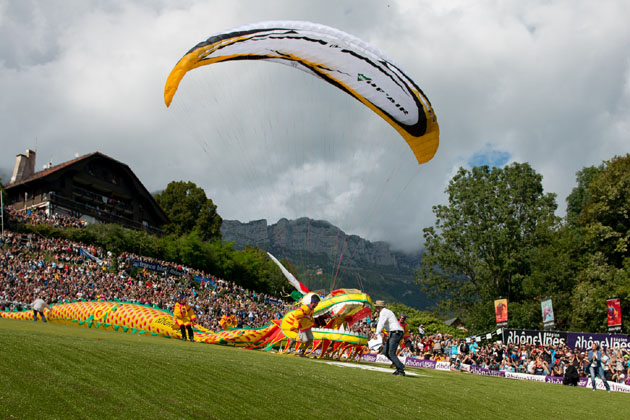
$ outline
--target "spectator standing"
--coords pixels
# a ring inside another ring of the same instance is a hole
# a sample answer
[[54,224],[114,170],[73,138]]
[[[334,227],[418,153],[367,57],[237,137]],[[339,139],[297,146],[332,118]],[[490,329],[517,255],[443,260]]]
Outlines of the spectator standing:
[[459,351],[459,353],[463,355],[464,356],[468,355],[470,350],[470,346],[468,345],[467,340],[460,340]]
[[480,347],[479,346],[475,339],[472,339],[470,346],[469,344],[469,349],[470,355],[474,356],[478,352]]
[[592,347],[588,353],[589,369],[592,382],[593,391],[596,391],[596,376],[599,376],[602,380],[604,384],[607,391],[610,392],[610,387],[607,381],[602,367],[601,352],[597,343],[593,343]]
[[437,356],[442,354],[442,343],[440,338],[436,337],[436,338],[433,345],[433,354]]
[[379,311],[379,317],[375,335],[382,335],[382,332],[385,328],[389,333],[389,338],[387,342],[386,356],[389,358],[396,367],[395,375],[405,376],[404,365],[401,363],[396,354],[398,346],[403,336],[403,329],[392,311],[386,308],[383,300],[377,300],[374,304],[375,308]]
[[418,328],[418,332],[421,339],[423,339],[425,334],[425,330],[422,324],[420,324]]

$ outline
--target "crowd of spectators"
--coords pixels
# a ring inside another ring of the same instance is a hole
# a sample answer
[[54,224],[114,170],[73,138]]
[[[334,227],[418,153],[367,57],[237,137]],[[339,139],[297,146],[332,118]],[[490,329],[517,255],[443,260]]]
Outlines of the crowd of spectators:
[[[0,309],[25,309],[35,298],[40,297],[49,303],[63,303],[75,300],[113,300],[150,305],[171,311],[180,295],[186,295],[190,304],[194,307],[199,324],[212,330],[219,330],[219,320],[224,315],[236,315],[239,326],[256,328],[264,325],[293,307],[291,303],[263,294],[255,293],[235,284],[198,271],[161,261],[160,263],[171,268],[164,272],[156,272],[134,266],[133,261],[148,259],[132,254],[121,254],[114,265],[113,256],[102,249],[60,239],[48,239],[31,234],[6,233],[0,240]],[[207,281],[196,282],[193,276],[199,276]]]
[[[585,378],[589,376],[588,349],[572,349],[563,344],[550,346],[522,345],[508,344],[500,342],[487,343],[468,342],[464,339],[437,332],[430,335],[411,334],[411,340],[412,346],[403,348],[400,354],[404,356],[419,357],[424,359],[450,363],[451,370],[457,370],[466,371],[465,366],[475,366],[487,369],[548,376],[565,377],[568,371],[575,371],[577,378]],[[625,348],[604,348],[602,352],[603,370],[608,381],[630,385],[630,351]]]
[[87,222],[77,218],[63,214],[55,213],[50,214],[45,208],[30,209],[25,211],[19,211],[8,205],[4,210],[8,213],[4,216],[10,217],[22,223],[35,224],[44,224],[49,225],[55,228],[66,228],[70,227],[75,228],[81,228],[86,226]]

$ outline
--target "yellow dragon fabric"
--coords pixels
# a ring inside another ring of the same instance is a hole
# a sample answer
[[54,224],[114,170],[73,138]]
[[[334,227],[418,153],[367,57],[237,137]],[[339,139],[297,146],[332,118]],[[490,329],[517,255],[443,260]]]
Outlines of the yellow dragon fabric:
[[[143,335],[161,336],[171,338],[181,338],[181,332],[173,314],[158,308],[140,304],[109,301],[78,301],[54,305],[45,312],[48,322]],[[339,289],[322,299],[313,312],[316,322],[313,332],[315,340],[312,352],[316,351],[321,356],[345,351],[359,354],[367,344],[368,337],[349,331],[347,327],[371,314],[372,302],[368,295],[353,289]],[[261,328],[227,328],[216,333],[194,323],[195,341],[213,344],[223,344],[254,349],[259,348],[267,350],[277,347],[288,338],[295,338],[296,333],[291,330],[295,324],[295,314],[300,308],[288,312],[281,320],[273,320],[267,325]],[[1,318],[29,321],[33,321],[33,310],[0,312]]]

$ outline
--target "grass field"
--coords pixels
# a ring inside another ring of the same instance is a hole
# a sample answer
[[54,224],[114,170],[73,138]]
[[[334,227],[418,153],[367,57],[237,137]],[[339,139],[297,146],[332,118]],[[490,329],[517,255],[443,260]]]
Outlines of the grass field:
[[0,419],[352,419],[464,419],[491,418],[512,419],[549,418],[568,419],[598,417],[608,419],[627,418],[630,405],[629,395],[555,385],[430,370],[411,370],[420,376],[397,377],[387,373],[335,366],[320,361],[214,345],[184,343],[178,340],[133,335],[67,326],[0,319]]

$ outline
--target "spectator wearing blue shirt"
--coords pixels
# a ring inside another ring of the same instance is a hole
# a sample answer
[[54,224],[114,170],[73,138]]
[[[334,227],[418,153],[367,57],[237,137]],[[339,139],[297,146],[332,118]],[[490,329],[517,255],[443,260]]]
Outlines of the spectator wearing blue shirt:
[[600,349],[597,343],[592,343],[592,349],[588,351],[588,358],[590,374],[592,383],[593,391],[596,391],[596,378],[598,375],[603,382],[607,391],[610,393],[610,387],[606,379],[602,365],[602,357]]

